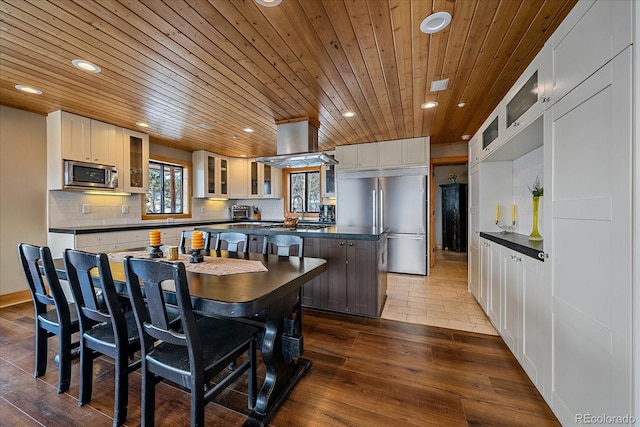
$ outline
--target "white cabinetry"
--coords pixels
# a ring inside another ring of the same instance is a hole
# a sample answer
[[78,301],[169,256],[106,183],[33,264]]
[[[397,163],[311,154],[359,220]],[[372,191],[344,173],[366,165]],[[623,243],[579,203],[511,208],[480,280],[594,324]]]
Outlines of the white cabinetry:
[[60,131],[59,135],[62,159],[79,161],[119,167],[121,163],[122,149],[121,136],[116,134],[116,126],[63,111],[56,111],[48,115],[47,127],[51,126]]
[[505,127],[501,136],[506,141],[519,132],[541,115],[547,107],[551,105],[551,75],[551,65],[550,61],[551,51],[550,44],[546,44],[507,94],[501,104],[504,119],[503,123]]
[[[321,196],[331,198],[335,197],[336,185],[336,165],[330,164],[332,165],[325,165],[321,166]],[[332,157],[335,157],[335,152],[326,152],[326,154]]]
[[487,314],[498,333],[502,333],[502,309],[503,305],[502,298],[501,259],[500,245],[485,239],[484,244],[484,250],[481,255],[482,259],[482,274],[485,281],[483,288],[485,288],[487,293]]
[[468,218],[468,284],[469,290],[477,300],[480,300],[480,248],[479,225],[479,184],[478,180],[480,175],[478,167],[474,169],[471,167],[469,175],[468,200],[469,207]]
[[397,168],[417,166],[429,166],[430,160],[430,149],[429,145],[430,141],[429,137],[414,138],[381,142],[350,145],[336,147],[336,158],[339,163],[338,167],[340,170]]
[[498,148],[504,140],[500,136],[501,131],[499,130],[503,127],[504,119],[500,113],[501,111],[501,105],[498,105],[489,117],[485,121],[479,131],[481,147],[481,151],[480,160],[482,160],[492,152]]
[[516,252],[505,247],[500,248],[501,254],[501,287],[503,293],[501,297],[501,335],[506,344],[519,361],[521,358],[522,322],[522,277],[523,255]]
[[248,197],[249,180],[248,159],[242,158],[229,158],[229,199],[247,199]]
[[492,264],[491,242],[485,239],[480,239],[480,275],[478,295],[477,300],[487,315],[489,312],[490,296],[492,277],[492,270],[493,262]]
[[203,198],[228,198],[228,177],[229,169],[228,165],[229,161],[228,158],[220,155],[202,150],[193,152],[192,156],[194,173],[193,191],[194,197]]
[[123,167],[119,175],[119,188],[126,192],[135,193],[144,193],[148,190],[149,168],[149,136],[143,133],[128,129],[117,129],[122,133],[123,149]]
[[358,160],[358,168],[362,168],[365,169],[370,168],[374,168],[378,166],[378,143],[366,143],[364,144],[357,144]]
[[336,158],[338,161],[338,168],[341,170],[355,169],[358,168],[358,150],[357,145],[345,145],[336,147]]
[[248,168],[249,178],[249,198],[282,198],[282,171],[279,169],[250,159]]

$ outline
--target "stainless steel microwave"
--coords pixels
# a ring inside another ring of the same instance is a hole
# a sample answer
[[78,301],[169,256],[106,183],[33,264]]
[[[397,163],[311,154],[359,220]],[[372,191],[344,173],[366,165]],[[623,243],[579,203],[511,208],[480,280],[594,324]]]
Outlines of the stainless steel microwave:
[[114,166],[94,164],[68,160],[64,160],[64,188],[106,189],[109,190],[118,188],[118,171]]

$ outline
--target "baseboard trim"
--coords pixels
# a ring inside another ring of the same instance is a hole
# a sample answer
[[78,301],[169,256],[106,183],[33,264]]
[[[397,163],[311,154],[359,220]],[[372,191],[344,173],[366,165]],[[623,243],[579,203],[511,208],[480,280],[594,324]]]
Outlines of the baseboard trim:
[[0,308],[2,308],[21,303],[26,302],[31,300],[31,294],[29,290],[23,290],[25,291],[20,291],[8,294],[0,295]]

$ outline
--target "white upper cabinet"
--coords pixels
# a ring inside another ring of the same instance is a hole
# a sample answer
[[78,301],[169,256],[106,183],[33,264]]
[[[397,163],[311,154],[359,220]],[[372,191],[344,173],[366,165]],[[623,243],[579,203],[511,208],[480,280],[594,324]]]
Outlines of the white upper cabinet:
[[358,158],[358,168],[374,168],[378,166],[378,143],[366,143],[364,144],[357,144]]
[[481,127],[479,133],[480,135],[481,151],[480,159],[482,160],[492,152],[496,150],[505,139],[500,138],[501,134],[500,128],[504,126],[504,118],[500,115],[501,105],[496,108]]
[[220,155],[202,150],[199,150],[192,153],[194,174],[193,193],[193,197],[204,198],[210,197],[217,198],[228,198],[229,158]]
[[229,158],[229,198],[234,199],[247,199],[249,194],[248,189],[249,176],[248,165],[248,159],[242,158]]
[[430,149],[429,145],[430,141],[430,137],[418,137],[413,138],[373,143],[356,144],[336,147],[336,158],[339,162],[338,169],[343,170],[363,169],[361,170],[374,169],[396,168],[410,166],[428,166],[430,161]]
[[63,111],[57,111],[49,114],[48,124],[54,121],[59,122],[60,140],[62,159],[67,160],[72,160],[121,167],[122,146],[121,136],[116,134],[116,126]]
[[345,145],[336,147],[336,159],[339,163],[338,164],[338,169],[344,170],[349,169],[354,169],[358,167],[358,152],[357,145]]
[[144,193],[148,190],[149,168],[149,135],[129,129],[122,129],[118,128],[118,133],[122,139],[123,153],[123,166],[122,170],[119,174],[120,181],[119,186],[123,191],[133,193]]
[[551,39],[552,44],[553,90],[553,101],[555,102],[563,97],[597,70],[632,43],[633,37],[633,7],[634,1],[579,1],[571,12],[554,33]]
[[282,198],[282,171],[277,168],[257,162],[253,160],[248,161],[249,191],[249,198]]
[[524,128],[543,113],[547,105],[551,105],[551,97],[546,92],[551,73],[550,56],[551,52],[550,45],[546,44],[543,48],[521,76],[505,97],[501,105],[503,109],[504,123],[505,128],[502,137],[506,141]]
[[379,165],[384,167],[395,166],[401,166],[403,161],[403,140],[396,140],[394,141],[389,141],[383,142],[378,144],[378,153]]

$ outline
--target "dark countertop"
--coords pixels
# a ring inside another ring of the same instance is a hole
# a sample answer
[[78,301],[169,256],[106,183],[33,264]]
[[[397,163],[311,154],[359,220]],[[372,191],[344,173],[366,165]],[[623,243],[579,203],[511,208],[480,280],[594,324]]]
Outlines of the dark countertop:
[[491,232],[480,232],[480,237],[485,238],[522,254],[543,262],[545,257],[540,258],[538,254],[543,253],[543,241],[530,241],[527,235],[513,233]]
[[[290,234],[310,238],[350,239],[355,240],[371,240],[376,241],[388,230],[369,227],[339,227],[335,225],[329,225],[323,229],[287,228],[268,228],[254,222],[252,223],[228,224],[223,224],[195,227],[204,231],[219,232],[225,230],[230,230],[258,235]],[[301,223],[303,226],[308,223]],[[317,225],[320,223],[313,223]]]

